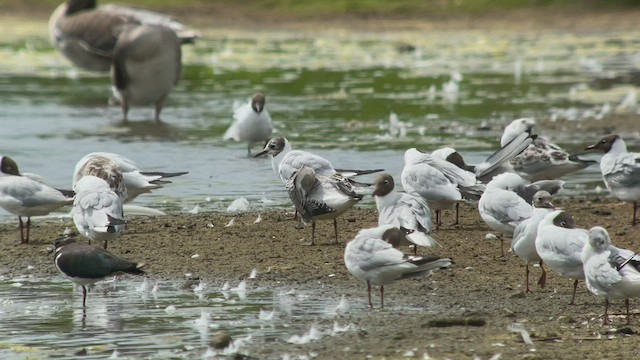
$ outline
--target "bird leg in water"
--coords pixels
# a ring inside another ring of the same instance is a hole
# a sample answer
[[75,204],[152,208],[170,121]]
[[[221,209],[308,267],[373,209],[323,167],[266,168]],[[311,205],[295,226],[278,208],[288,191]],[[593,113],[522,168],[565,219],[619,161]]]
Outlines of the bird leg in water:
[[28,243],[30,238],[30,223],[31,225],[30,219],[30,215],[28,218],[27,216],[26,229],[26,238],[24,242],[24,243]]
[[83,308],[87,307],[86,306],[86,301],[87,291],[86,286],[82,285],[83,295]]

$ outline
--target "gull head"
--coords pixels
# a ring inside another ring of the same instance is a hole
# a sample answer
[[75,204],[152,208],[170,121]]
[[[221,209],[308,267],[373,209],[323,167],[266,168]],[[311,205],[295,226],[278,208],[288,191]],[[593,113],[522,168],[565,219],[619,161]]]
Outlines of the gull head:
[[555,226],[564,228],[569,229],[575,229],[575,223],[573,217],[568,212],[564,211],[561,211],[553,213],[556,214],[553,219],[553,223]]
[[555,208],[552,202],[551,201],[551,194],[546,191],[543,190],[536,192],[533,197],[533,206],[537,208],[542,208],[553,209]]
[[384,196],[392,192],[395,187],[395,183],[393,178],[389,173],[384,173],[375,178],[373,196]]
[[611,244],[610,237],[606,229],[602,227],[597,226],[589,229],[589,243],[594,250],[599,251],[603,251],[607,249]]
[[285,138],[281,137],[277,137],[269,140],[262,151],[256,154],[254,157],[259,157],[266,154],[267,155],[276,156],[280,154],[288,146],[288,142]]
[[407,246],[412,245],[406,237],[405,233],[401,229],[393,227],[384,231],[382,235],[382,239],[393,246],[394,248],[398,248],[400,246]]
[[14,160],[7,156],[0,156],[0,172],[1,172],[0,176],[5,175],[13,175],[20,176],[20,175],[17,163]]
[[604,137],[596,143],[585,148],[586,151],[598,151],[604,153],[608,153],[615,146],[624,146],[623,152],[624,150],[626,153],[626,146],[620,136],[616,134],[612,134]]
[[405,165],[406,164],[413,164],[417,162],[424,156],[425,156],[425,153],[415,148],[411,148],[407,150],[406,149],[404,156]]
[[253,97],[251,101],[251,106],[254,111],[259,114],[264,110],[266,99],[263,93],[257,92]]
[[507,172],[494,176],[492,180],[487,184],[486,189],[500,189],[512,191],[515,191],[526,185],[526,181],[522,177],[515,173]]

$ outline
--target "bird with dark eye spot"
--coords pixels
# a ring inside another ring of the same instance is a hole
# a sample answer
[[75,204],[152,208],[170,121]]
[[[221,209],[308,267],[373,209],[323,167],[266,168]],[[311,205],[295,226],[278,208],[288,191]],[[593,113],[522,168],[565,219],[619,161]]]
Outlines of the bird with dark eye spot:
[[567,212],[563,211],[564,212],[561,212],[554,218],[553,223],[555,226],[562,227],[568,229],[574,229],[576,228],[574,220],[572,216],[572,215]]
[[588,151],[601,151],[602,153],[606,153],[610,151],[613,145],[616,141],[616,140],[620,139],[620,136],[616,134],[612,134],[604,137],[601,140],[594,144],[586,147],[585,150]]
[[14,175],[18,176],[20,175],[17,163],[14,160],[7,156],[2,156],[2,158],[0,162],[0,171],[4,174]]
[[384,196],[390,193],[395,187],[395,183],[393,177],[389,174],[385,173],[378,176],[375,181],[375,186],[374,190],[372,194],[374,196]]
[[266,99],[263,93],[256,93],[253,97],[251,102],[251,106],[253,110],[257,113],[261,113],[263,110],[265,105]]

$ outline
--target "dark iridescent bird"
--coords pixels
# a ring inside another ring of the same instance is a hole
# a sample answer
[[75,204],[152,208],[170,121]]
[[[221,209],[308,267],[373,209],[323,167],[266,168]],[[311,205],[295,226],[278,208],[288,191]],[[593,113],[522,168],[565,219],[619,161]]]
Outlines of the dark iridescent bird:
[[63,238],[55,240],[55,247],[54,262],[56,267],[63,276],[81,286],[83,290],[83,307],[86,307],[86,302],[87,286],[95,283],[107,277],[120,273],[125,273],[135,275],[143,275],[144,271],[140,269],[146,264],[129,261],[123,259],[100,247],[83,243],[76,243],[73,238]]

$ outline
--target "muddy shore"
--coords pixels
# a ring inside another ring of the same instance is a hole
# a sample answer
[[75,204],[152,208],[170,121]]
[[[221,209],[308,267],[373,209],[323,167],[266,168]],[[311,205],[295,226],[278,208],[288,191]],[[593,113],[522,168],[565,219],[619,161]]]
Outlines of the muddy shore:
[[[551,273],[545,289],[535,288],[532,294],[523,293],[524,266],[521,261],[511,254],[501,258],[498,242],[483,240],[488,230],[472,205],[463,205],[460,225],[446,225],[452,221],[451,212],[446,215],[445,226],[433,235],[442,244],[441,248],[422,251],[452,258],[455,263],[453,270],[437,273],[430,278],[410,279],[388,286],[385,297],[387,308],[344,315],[341,321],[355,324],[359,330],[304,345],[296,345],[274,342],[250,349],[250,355],[261,358],[285,352],[298,354],[315,353],[322,359],[355,358],[401,358],[408,350],[420,359],[426,353],[435,359],[480,357],[485,360],[499,353],[504,358],[576,359],[628,358],[640,355],[637,332],[640,328],[640,318],[634,317],[629,328],[623,316],[611,316],[612,326],[602,326],[603,303],[580,284],[575,305],[569,305],[572,282]],[[258,271],[257,286],[305,290],[318,297],[346,295],[352,307],[366,308],[366,286],[350,276],[343,263],[344,241],[352,238],[359,229],[374,226],[377,219],[375,209],[366,208],[349,211],[339,222],[341,245],[332,243],[333,226],[330,222],[318,223],[316,246],[303,245],[309,240],[310,229],[290,219],[290,214],[283,210],[235,215],[218,213],[170,215],[156,218],[130,218],[126,235],[109,246],[115,254],[148,263],[147,272],[151,278],[185,280],[185,272],[211,282],[244,278],[255,267]],[[35,219],[31,244],[17,245],[19,233],[14,223],[0,225],[0,274],[11,276],[30,274],[58,276],[49,251],[53,241],[67,226],[73,227],[71,219]],[[630,227],[631,206],[604,197],[600,199],[557,199],[556,203],[573,214],[579,226],[587,228],[598,225],[608,228],[616,245],[639,251],[640,227]],[[519,334],[507,331],[507,327],[514,322],[521,323],[531,335],[534,345],[526,345]],[[614,303],[613,313],[620,314],[624,311],[623,303]],[[632,301],[633,314],[640,314],[639,302]],[[533,267],[532,282],[539,276],[539,268]],[[225,227],[234,218],[234,226]],[[254,223],[259,214],[263,221]]]

